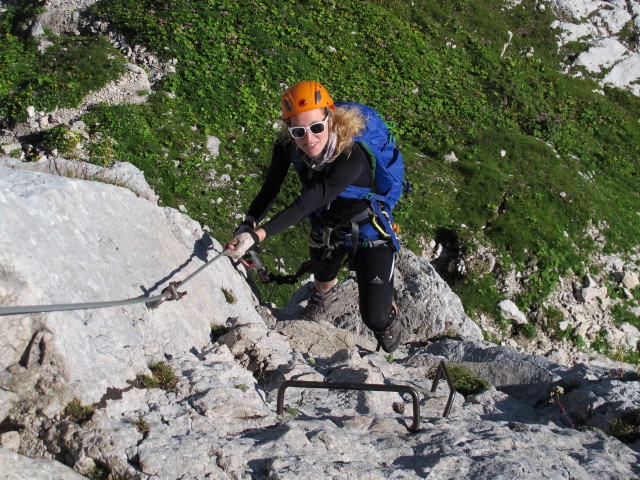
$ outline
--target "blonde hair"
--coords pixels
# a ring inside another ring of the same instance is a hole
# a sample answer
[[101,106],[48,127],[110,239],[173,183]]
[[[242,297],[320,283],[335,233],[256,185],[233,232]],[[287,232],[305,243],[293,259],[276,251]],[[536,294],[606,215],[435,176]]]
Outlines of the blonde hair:
[[[365,127],[365,119],[357,109],[345,107],[336,107],[334,110],[325,107],[325,112],[330,116],[331,120],[332,130],[337,136],[337,142],[335,152],[329,162],[334,161],[341,153],[346,152],[350,154],[354,143],[354,137],[359,136]],[[280,141],[285,144],[293,142],[293,140],[287,129],[290,125],[287,119],[283,123],[283,128],[279,137]]]

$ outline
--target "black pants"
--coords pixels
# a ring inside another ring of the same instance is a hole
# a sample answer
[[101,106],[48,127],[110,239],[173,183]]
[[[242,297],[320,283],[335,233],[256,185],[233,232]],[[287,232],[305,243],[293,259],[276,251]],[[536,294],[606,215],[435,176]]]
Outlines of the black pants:
[[[372,330],[376,332],[383,331],[389,325],[392,313],[393,289],[393,275],[395,263],[395,251],[384,245],[374,247],[361,247],[357,249],[355,254],[349,263],[350,269],[355,270],[359,293],[359,305],[362,318],[365,324]],[[343,247],[331,251],[331,257],[323,260],[318,260],[310,271],[318,281],[327,282],[334,280],[337,276],[347,252]],[[312,258],[321,258],[324,249],[310,248]]]

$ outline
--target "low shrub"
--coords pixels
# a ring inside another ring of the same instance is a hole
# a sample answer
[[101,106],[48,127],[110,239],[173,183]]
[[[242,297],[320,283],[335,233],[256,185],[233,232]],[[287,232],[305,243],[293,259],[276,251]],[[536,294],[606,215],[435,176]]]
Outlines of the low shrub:
[[166,362],[163,361],[151,364],[148,366],[152,373],[152,377],[145,374],[138,374],[136,378],[143,388],[159,388],[171,392],[175,391],[178,380],[170,366]]
[[625,443],[633,444],[640,439],[640,408],[624,413],[618,417],[610,421],[607,428],[607,432],[621,441]]
[[64,416],[74,422],[80,424],[84,423],[90,420],[95,412],[95,408],[92,406],[83,406],[79,399],[74,399],[66,405],[64,412]]
[[478,393],[488,387],[489,383],[475,374],[472,370],[462,365],[454,364],[448,366],[448,370],[457,391],[466,396]]

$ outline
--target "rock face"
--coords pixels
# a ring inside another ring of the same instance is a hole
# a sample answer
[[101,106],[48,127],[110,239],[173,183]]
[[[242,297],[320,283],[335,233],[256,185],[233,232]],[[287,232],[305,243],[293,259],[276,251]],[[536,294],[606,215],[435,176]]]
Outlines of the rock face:
[[[446,333],[454,333],[464,339],[473,340],[482,340],[482,331],[465,313],[461,302],[448,285],[437,273],[430,263],[409,251],[404,251],[397,264],[394,280],[396,301],[403,326],[403,342],[425,341]],[[362,322],[359,313],[357,289],[357,282],[352,278],[339,285],[333,296],[333,306],[329,311],[321,315],[322,319],[354,333],[368,338],[371,343],[375,344],[374,337]],[[310,285],[301,288],[292,298],[286,308],[273,312],[280,321],[295,318],[300,311],[300,305],[308,299]]]
[[[199,225],[173,209],[161,208],[127,189],[108,184],[45,174],[0,166],[0,305],[38,305],[119,300],[146,295],[157,295],[172,281],[181,280],[221,250],[220,245],[206,236]],[[33,391],[29,399],[26,387],[38,383],[45,391],[64,388],[63,398],[70,394],[86,402],[97,402],[110,387],[122,388],[151,362],[179,352],[202,349],[210,340],[211,326],[225,324],[228,318],[241,314],[258,318],[253,306],[255,300],[226,258],[213,264],[188,286],[189,301],[167,302],[155,310],[148,310],[143,303],[102,309],[4,316],[0,353],[1,385],[6,390],[20,393],[22,401],[32,401],[40,408],[56,410],[60,404],[39,405],[40,398]],[[236,299],[234,305],[226,302],[223,287]]]
[[[560,16],[565,16],[566,20],[555,20],[551,26],[559,30],[558,45],[561,46],[574,41],[582,42],[588,49],[572,60],[571,67],[584,67],[589,74],[597,74],[604,71],[607,73],[599,80],[602,85],[609,85],[630,90],[635,95],[640,95],[638,84],[640,77],[640,52],[637,47],[637,36],[640,23],[640,3],[636,0],[614,0],[610,1],[588,0],[555,0],[551,3]],[[628,27],[635,32],[635,40],[631,43],[622,32]]]
[[[313,324],[296,319],[309,291],[305,285],[284,310],[258,304],[242,274],[224,257],[183,287],[189,295],[149,311],[143,304],[111,308],[3,316],[0,383],[1,465],[7,479],[77,478],[79,474],[147,479],[450,478],[537,478],[626,479],[640,476],[638,444],[625,444],[604,433],[613,419],[640,408],[640,384],[632,371],[613,372],[593,366],[564,367],[544,358],[519,354],[515,350],[480,341],[479,328],[464,314],[461,303],[427,262],[407,253],[397,266],[396,295],[407,334],[404,345],[391,356],[375,351],[375,343],[358,318],[356,284],[350,279],[339,285],[333,306],[322,321]],[[0,305],[26,305],[128,298],[157,293],[170,281],[183,279],[221,249],[216,240],[207,239],[200,226],[175,210],[163,208],[123,187],[37,172],[0,165]],[[465,365],[492,385],[476,395],[455,395],[449,417],[442,417],[451,392],[443,379],[432,393],[434,369],[442,362]],[[413,388],[419,399],[391,392],[289,388],[282,395],[283,416],[277,415],[278,391],[284,380],[296,380],[405,385]],[[166,389],[144,387],[136,377],[156,361],[164,361],[177,380]],[[73,418],[66,408],[74,397],[96,409],[87,419]],[[212,339],[211,324],[226,325],[227,331]],[[426,341],[445,332],[463,339]],[[420,432],[409,432],[417,411]],[[592,429],[575,429],[579,423]]]

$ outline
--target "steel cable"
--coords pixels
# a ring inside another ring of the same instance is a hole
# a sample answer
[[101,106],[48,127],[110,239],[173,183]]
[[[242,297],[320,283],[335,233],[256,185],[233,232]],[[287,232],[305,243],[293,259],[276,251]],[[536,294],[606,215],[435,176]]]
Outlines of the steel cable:
[[111,301],[62,304],[51,305],[33,306],[0,307],[0,316],[21,314],[88,309],[93,309],[127,305],[141,303],[145,303],[149,304],[150,308],[154,308],[166,300],[177,300],[186,294],[175,291],[177,286],[183,286],[203,270],[211,264],[216,261],[231,250],[225,249],[220,253],[193,272],[180,282],[172,282],[161,294],[154,296],[145,296],[127,299]]

